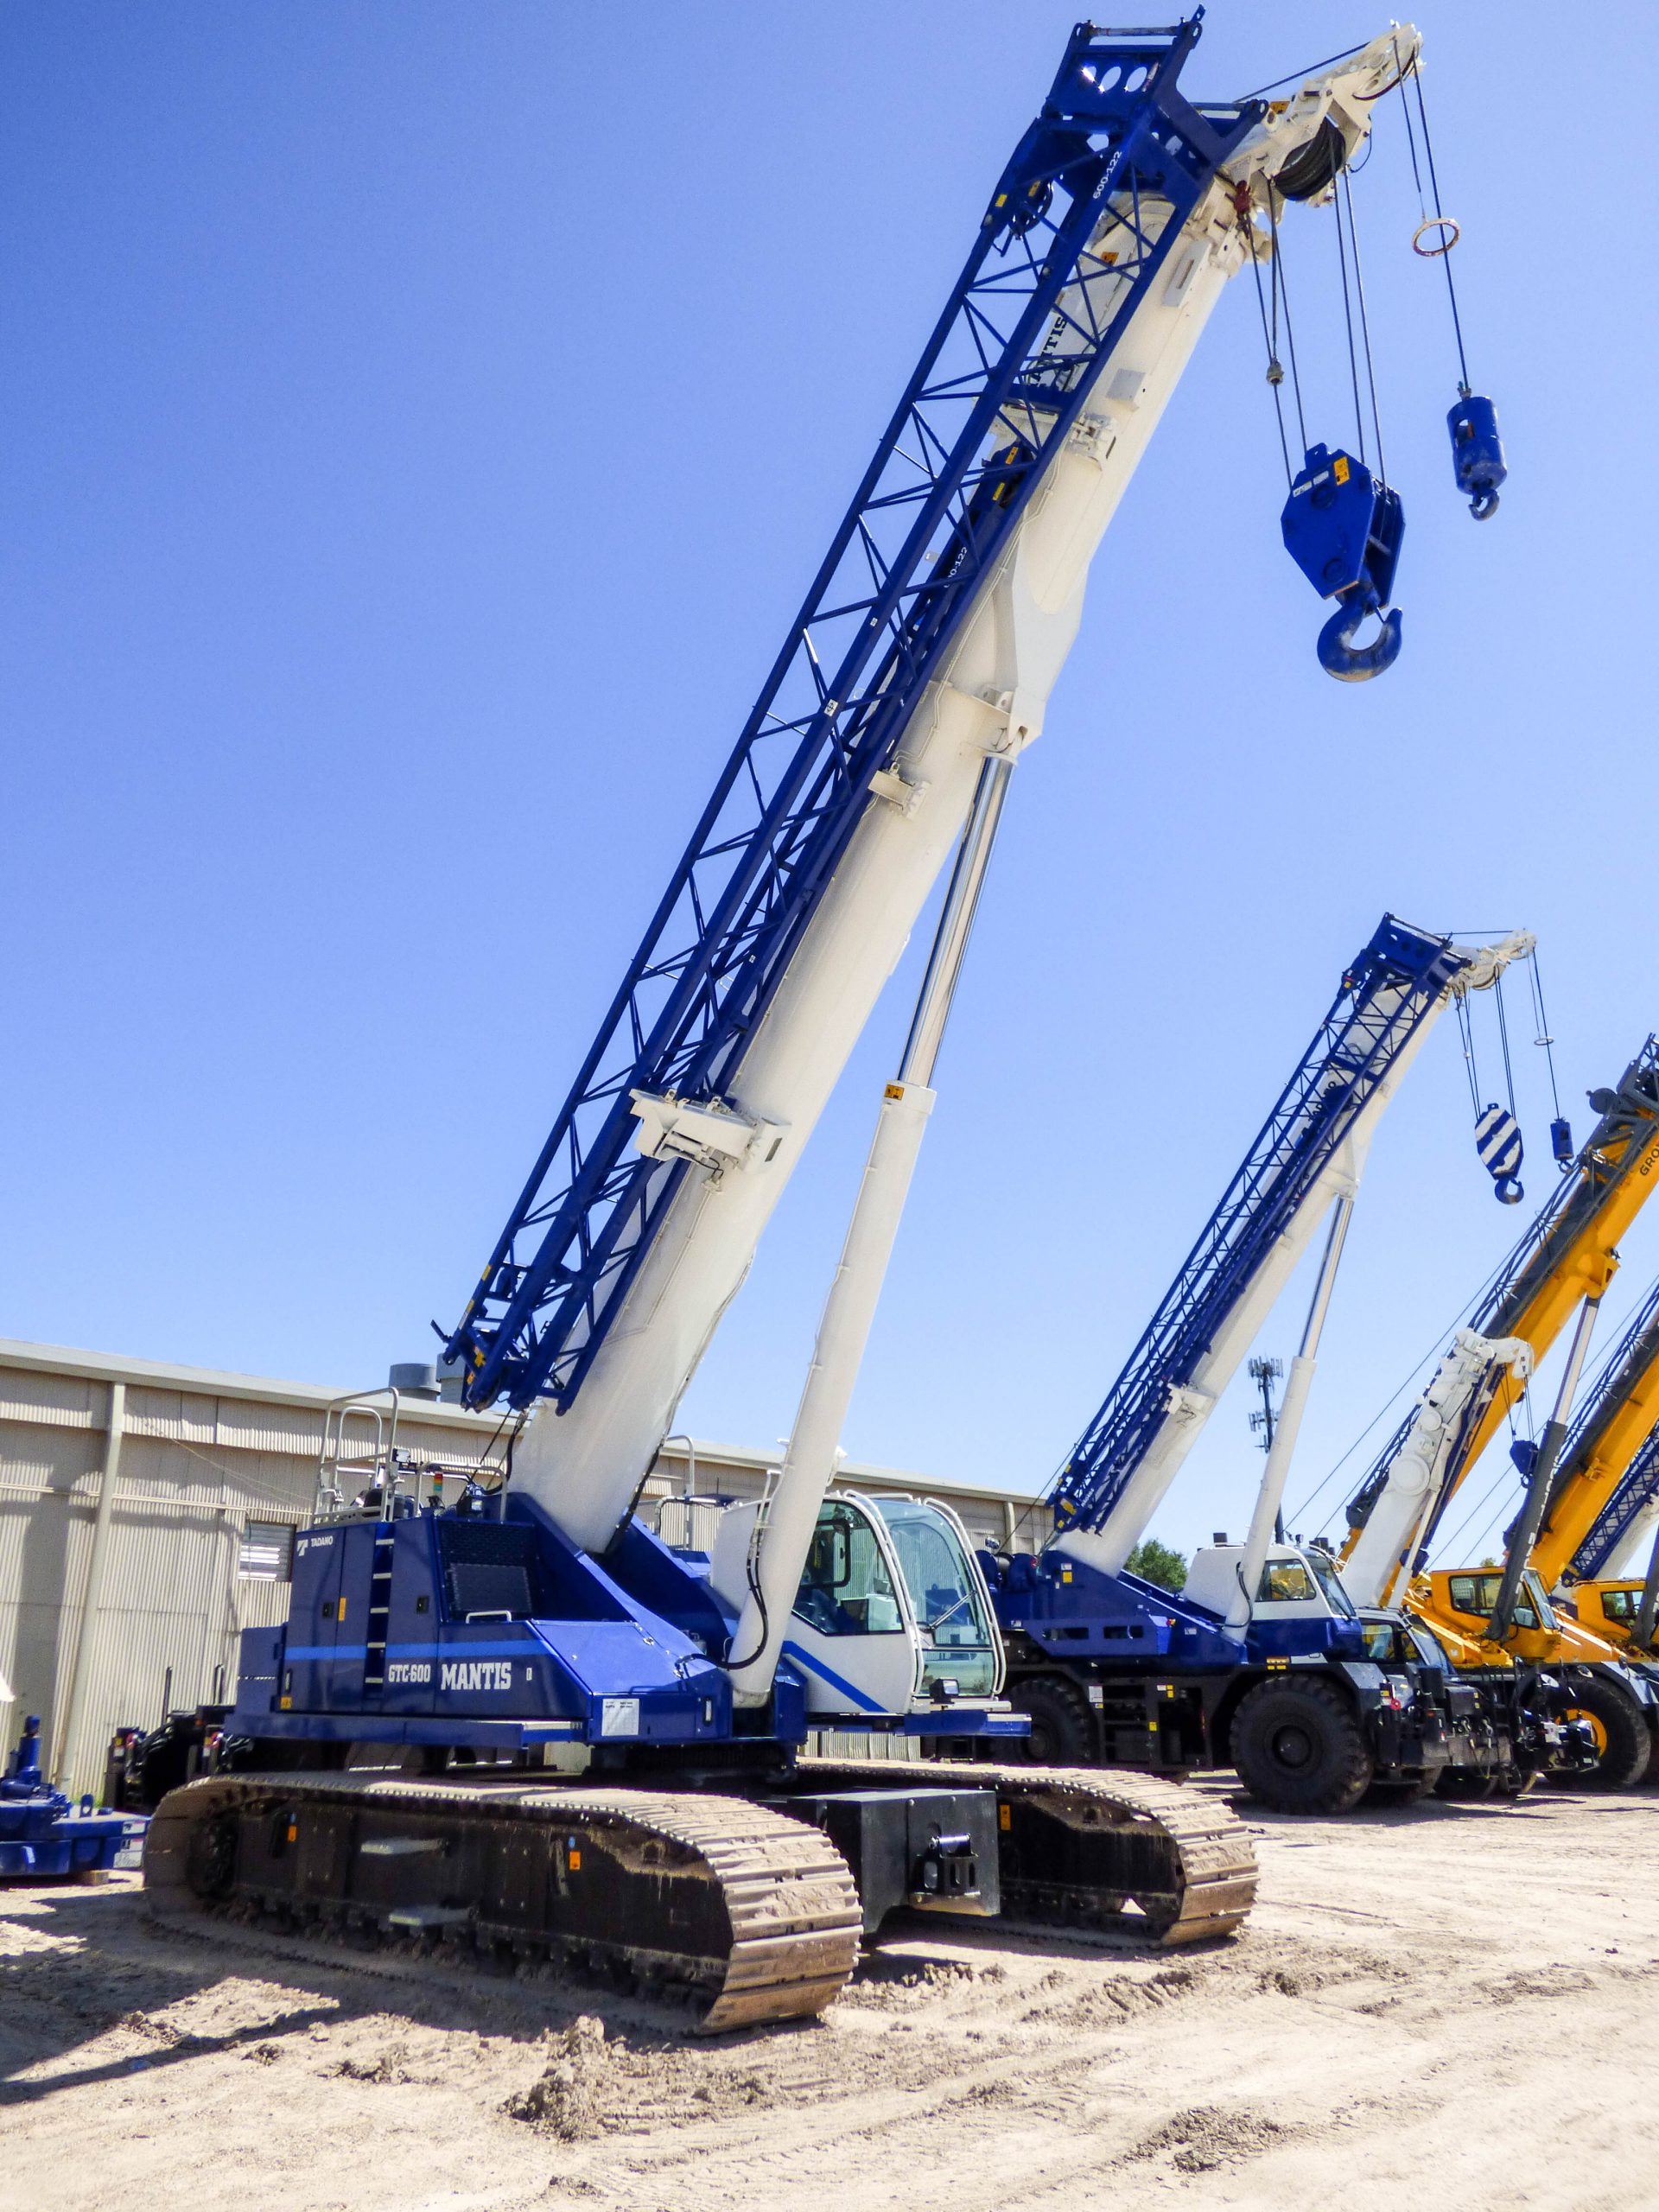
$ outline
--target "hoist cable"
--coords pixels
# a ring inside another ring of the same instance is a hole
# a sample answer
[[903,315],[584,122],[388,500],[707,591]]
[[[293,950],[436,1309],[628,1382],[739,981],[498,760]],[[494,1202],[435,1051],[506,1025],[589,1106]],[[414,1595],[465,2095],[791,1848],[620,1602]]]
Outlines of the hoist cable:
[[1358,366],[1351,301],[1347,257],[1342,217],[1341,199],[1333,194],[1332,203],[1335,214],[1341,286],[1359,454],[1362,463],[1368,459],[1358,381]]
[[1271,289],[1274,303],[1274,329],[1276,340],[1279,306],[1282,300],[1286,343],[1300,440],[1305,453],[1308,445],[1287,285],[1281,258],[1274,194],[1270,183],[1267,197],[1273,248]]
[[1258,305],[1268,359],[1268,379],[1274,399],[1280,442],[1284,461],[1287,487],[1294,484],[1294,472],[1283,416],[1281,392],[1283,372],[1278,359],[1269,326],[1266,296],[1262,283],[1260,257],[1255,250],[1256,236],[1247,215],[1240,214],[1240,226],[1245,234],[1253,267]]
[[[1414,88],[1433,205],[1433,222],[1444,232],[1445,219],[1441,203],[1419,65],[1414,58],[1408,68],[1402,70],[1401,89],[1412,168],[1419,200],[1420,214],[1425,226],[1429,219],[1405,81],[1408,78]],[[1441,261],[1445,272],[1459,360],[1461,396],[1467,397],[1471,390],[1451,261],[1449,245],[1434,257]],[[1399,56],[1396,41],[1394,52],[1398,67]]]
[[[1414,84],[1436,219],[1444,218],[1420,72],[1414,63],[1411,73]],[[1462,387],[1465,394],[1471,388],[1449,248],[1440,255],[1445,271],[1459,356]]]
[[1377,400],[1366,301],[1350,183],[1344,170],[1343,180],[1344,195],[1347,207],[1350,244],[1355,274],[1355,284],[1359,311],[1362,339],[1377,454],[1377,474],[1384,486],[1389,482]]
[[1502,973],[1494,978],[1493,988],[1501,1045],[1509,1109],[1512,1118],[1516,1117],[1516,1099],[1509,1039]]
[[[1449,1548],[1465,1529],[1477,1523],[1477,1517],[1486,1509],[1499,1492],[1513,1487],[1516,1478],[1516,1471],[1512,1465],[1502,1471],[1477,1503],[1468,1511],[1454,1529],[1443,1535],[1436,1532],[1432,1541],[1434,1549]],[[1494,1523],[1490,1518],[1481,1530],[1482,1541],[1491,1532]]]
[[1475,1053],[1472,1022],[1466,995],[1459,995],[1456,1001],[1457,1021],[1463,1045],[1463,1055],[1471,1093],[1471,1105],[1476,1119],[1479,1118],[1482,1109]]
[[1553,1052],[1554,1039],[1549,1031],[1544,1005],[1536,951],[1535,948],[1530,966],[1532,989],[1539,1033],[1535,1042],[1545,1050],[1554,1116],[1557,1121],[1562,1118]]
[[1399,1383],[1354,1438],[1348,1447],[1323,1478],[1299,1505],[1286,1510],[1290,1522],[1305,1518],[1313,1503],[1414,1382],[1420,1373],[1444,1348],[1466,1313],[1478,1309],[1497,1283],[1503,1263],[1500,1262],[1480,1283],[1472,1296],[1462,1303]]
[[1319,61],[1240,96],[1236,104],[1241,105],[1246,100],[1257,98],[1287,84],[1301,85],[1318,72],[1363,50],[1364,41]]

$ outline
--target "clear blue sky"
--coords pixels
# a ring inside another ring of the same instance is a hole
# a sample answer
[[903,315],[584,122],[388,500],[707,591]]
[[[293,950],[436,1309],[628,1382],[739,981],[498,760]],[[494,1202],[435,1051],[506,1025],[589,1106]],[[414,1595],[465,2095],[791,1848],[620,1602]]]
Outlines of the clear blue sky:
[[[1075,3],[584,8],[497,0],[246,0],[235,9],[15,0],[0,24],[10,591],[3,877],[10,1047],[0,1107],[0,1332],[36,1339],[354,1384],[430,1347],[428,1319],[454,1318],[973,233],[988,188],[1052,75]],[[1659,92],[1659,24],[1633,3],[1563,40],[1556,10],[1424,0],[1429,91],[1478,384],[1500,404],[1514,474],[1498,518],[1478,528],[1454,494],[1442,427],[1455,371],[1435,272],[1417,262],[1397,105],[1358,192],[1390,461],[1407,500],[1405,657],[1373,686],[1337,687],[1312,658],[1321,610],[1277,543],[1282,484],[1249,294],[1224,300],[1096,563],[1084,632],[1014,794],[939,1077],[943,1093],[846,1441],[853,1454],[951,1476],[1041,1483],[1090,1414],[1305,1043],[1344,964],[1386,907],[1437,926],[1535,928],[1575,1122],[1656,1020],[1646,442],[1656,334],[1633,216],[1649,189],[1638,117]],[[1379,1134],[1293,1495],[1307,1490],[1459,1309],[1516,1230],[1474,1160],[1463,1067],[1445,1024]],[[682,1413],[700,1434],[766,1446],[785,1428],[912,978],[899,976]],[[1232,95],[1382,29],[1363,4],[1217,3],[1187,79],[1201,97]],[[1305,216],[1287,236],[1314,435],[1346,435],[1329,216]],[[1255,1470],[1241,1397],[1226,1403],[1159,1526],[1178,1542],[1243,1520]],[[1521,1067],[1533,1200],[1548,1182],[1541,1054]],[[1627,1293],[1659,1270],[1659,1219],[1631,1234]],[[1287,1354],[1300,1318],[1287,1307],[1262,1343]]]

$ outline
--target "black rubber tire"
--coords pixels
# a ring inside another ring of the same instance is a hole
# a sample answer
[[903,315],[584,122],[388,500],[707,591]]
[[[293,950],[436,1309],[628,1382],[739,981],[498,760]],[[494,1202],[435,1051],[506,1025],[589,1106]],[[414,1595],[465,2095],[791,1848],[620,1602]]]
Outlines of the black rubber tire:
[[1015,1711],[1027,1713],[1032,1724],[1030,1734],[1020,1743],[1020,1756],[1033,1764],[1073,1766],[1097,1763],[1095,1724],[1085,1696],[1070,1681],[1059,1676],[1035,1676],[1014,1683],[1005,1693]]
[[1233,1761],[1249,1793],[1274,1810],[1305,1814],[1333,1814],[1352,1809],[1372,1783],[1375,1768],[1357,1719],[1348,1700],[1332,1684],[1317,1680],[1273,1679],[1258,1684],[1243,1699],[1232,1719],[1230,1741]]
[[1647,1774],[1655,1745],[1645,1710],[1615,1680],[1597,1675],[1569,1685],[1570,1715],[1590,1719],[1597,1742],[1599,1764],[1591,1771],[1566,1778],[1569,1787],[1601,1789],[1632,1787]]

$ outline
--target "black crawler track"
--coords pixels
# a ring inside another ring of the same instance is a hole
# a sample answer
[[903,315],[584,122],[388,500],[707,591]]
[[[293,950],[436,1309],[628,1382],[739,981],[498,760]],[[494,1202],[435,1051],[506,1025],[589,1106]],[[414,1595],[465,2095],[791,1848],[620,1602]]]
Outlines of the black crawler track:
[[1228,1806],[1179,1783],[1119,1770],[943,1763],[932,1764],[802,1759],[797,1779],[815,1788],[871,1788],[925,1777],[953,1787],[983,1786],[997,1792],[1001,1839],[1001,1916],[1003,1921],[1135,1933],[1168,1948],[1230,1934],[1245,1920],[1255,1897],[1258,1868],[1247,1829]]
[[645,1986],[679,1986],[702,2007],[698,2024],[705,2033],[822,2012],[844,1985],[858,1957],[861,1912],[848,1866],[817,1828],[735,1796],[522,1783],[461,1783],[285,1775],[226,1775],[194,1783],[164,1798],[148,1831],[143,1872],[152,1911],[168,1919],[256,1912],[286,1929],[427,1942],[448,1951],[623,1971]]
[[[254,1919],[282,1933],[416,1944],[448,1956],[620,1972],[639,1984],[686,1993],[706,2033],[821,2012],[841,1991],[857,1961],[862,1915],[852,1872],[810,1819],[719,1786],[590,1788],[580,1782],[457,1781],[281,1773],[223,1775],[190,1783],[162,1801],[147,1836],[143,1872],[152,1912],[163,1918]],[[793,1786],[803,1793],[925,1785],[984,1789],[996,1796],[1001,1921],[1033,1926],[1128,1931],[1166,1946],[1230,1934],[1249,1913],[1257,1874],[1248,1834],[1228,1808],[1175,1783],[1104,1770],[808,1759],[798,1764]]]

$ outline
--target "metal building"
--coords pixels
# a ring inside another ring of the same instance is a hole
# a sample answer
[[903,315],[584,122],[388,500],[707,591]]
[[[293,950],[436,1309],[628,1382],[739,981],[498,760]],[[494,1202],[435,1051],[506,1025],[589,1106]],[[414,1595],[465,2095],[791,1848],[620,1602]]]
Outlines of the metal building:
[[[42,1714],[54,1777],[73,1793],[99,1789],[108,1740],[117,1726],[153,1726],[168,1706],[194,1704],[232,1681],[239,1630],[283,1619],[292,1533],[311,1516],[326,1423],[338,1421],[343,1394],[323,1387],[0,1339],[0,1735],[14,1736],[24,1712]],[[705,1544],[719,1504],[761,1494],[771,1460],[766,1453],[675,1436],[664,1445],[641,1508],[671,1542]],[[430,1466],[453,1471],[454,1479],[500,1458],[500,1420],[422,1395],[397,1402],[397,1440]],[[867,1491],[929,1493],[949,1498],[979,1541],[1005,1538],[1028,1498],[849,1462],[840,1482]],[[348,1417],[365,1436],[370,1414]]]

